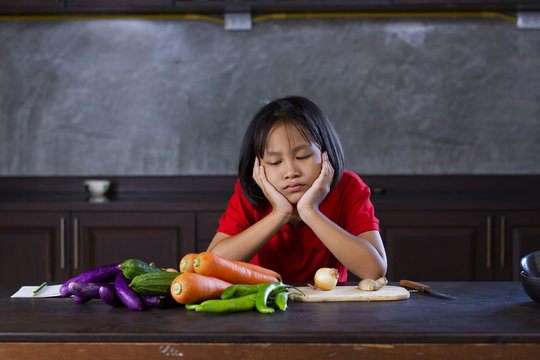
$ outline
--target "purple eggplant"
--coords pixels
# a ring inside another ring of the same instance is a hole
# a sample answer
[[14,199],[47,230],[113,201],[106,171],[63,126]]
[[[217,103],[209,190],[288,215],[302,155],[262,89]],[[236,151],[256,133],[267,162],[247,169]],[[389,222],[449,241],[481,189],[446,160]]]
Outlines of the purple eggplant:
[[105,303],[111,306],[118,307],[120,307],[124,305],[123,303],[118,296],[115,288],[114,284],[103,284],[99,289],[99,296],[103,301]]
[[144,307],[143,302],[137,293],[132,290],[129,286],[130,281],[120,272],[116,277],[114,286],[117,294],[121,301],[130,309],[136,311],[141,311]]
[[146,295],[138,294],[141,299],[143,303],[146,308],[153,308],[158,307],[161,303],[161,298],[160,296]]
[[68,296],[72,294],[69,290],[69,284],[73,282],[87,282],[99,283],[107,281],[114,278],[119,272],[121,272],[119,264],[109,264],[111,265],[106,265],[95,268],[82,273],[70,279],[64,283],[61,287],[59,291],[61,296]]
[[83,297],[75,295],[74,294],[73,298],[76,303],[80,304],[85,303],[91,300],[92,298],[87,297]]
[[71,294],[81,297],[84,297],[92,299],[99,298],[99,289],[101,286],[101,284],[93,283],[88,283],[75,281],[69,284],[68,289]]

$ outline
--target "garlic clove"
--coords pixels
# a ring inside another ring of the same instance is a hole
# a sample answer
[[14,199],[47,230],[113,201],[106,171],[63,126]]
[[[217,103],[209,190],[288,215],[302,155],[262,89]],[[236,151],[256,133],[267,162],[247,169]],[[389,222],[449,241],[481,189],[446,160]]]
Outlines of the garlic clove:
[[383,277],[380,278],[376,280],[379,284],[381,284],[382,287],[386,286],[388,283],[388,282],[387,278]]
[[364,279],[359,282],[358,289],[366,291],[376,291],[382,288],[382,284],[377,281],[370,279]]

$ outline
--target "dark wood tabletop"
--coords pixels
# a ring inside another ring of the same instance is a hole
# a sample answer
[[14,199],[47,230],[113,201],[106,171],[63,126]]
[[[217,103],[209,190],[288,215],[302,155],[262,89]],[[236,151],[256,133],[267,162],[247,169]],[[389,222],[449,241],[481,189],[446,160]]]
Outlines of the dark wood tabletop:
[[0,289],[0,340],[6,342],[141,342],[205,343],[371,343],[375,344],[396,343],[424,343],[471,344],[540,343],[540,304],[534,302],[526,295],[519,282],[441,282],[429,284],[433,289],[456,296],[456,300],[446,300],[419,293],[412,293],[409,299],[396,301],[370,302],[300,303],[290,302],[287,311],[270,314],[260,314],[255,311],[230,314],[212,314],[187,311],[180,305],[170,305],[155,309],[136,312],[123,308],[113,308],[96,299],[84,304],[77,304],[69,298],[25,299],[10,299],[19,286],[5,286]]

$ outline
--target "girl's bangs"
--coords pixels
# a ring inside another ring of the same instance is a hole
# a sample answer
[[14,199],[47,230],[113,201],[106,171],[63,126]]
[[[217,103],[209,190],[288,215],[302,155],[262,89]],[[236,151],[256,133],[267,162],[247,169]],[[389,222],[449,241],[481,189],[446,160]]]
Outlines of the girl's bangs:
[[317,140],[313,133],[313,129],[305,126],[305,122],[294,119],[288,116],[284,116],[281,114],[274,114],[270,120],[266,121],[260,129],[259,136],[255,144],[257,157],[263,158],[269,133],[277,125],[285,125],[287,134],[294,130],[298,131],[310,145],[314,143],[320,148],[322,148],[321,144]]

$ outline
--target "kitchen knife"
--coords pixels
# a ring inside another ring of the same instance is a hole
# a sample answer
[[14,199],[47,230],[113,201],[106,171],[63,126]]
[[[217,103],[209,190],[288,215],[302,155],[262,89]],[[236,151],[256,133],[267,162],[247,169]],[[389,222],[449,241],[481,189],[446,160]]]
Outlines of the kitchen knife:
[[400,285],[403,287],[410,289],[418,290],[420,292],[428,294],[436,297],[451,300],[457,299],[453,296],[451,296],[431,289],[431,287],[427,285],[407,280],[400,280]]

